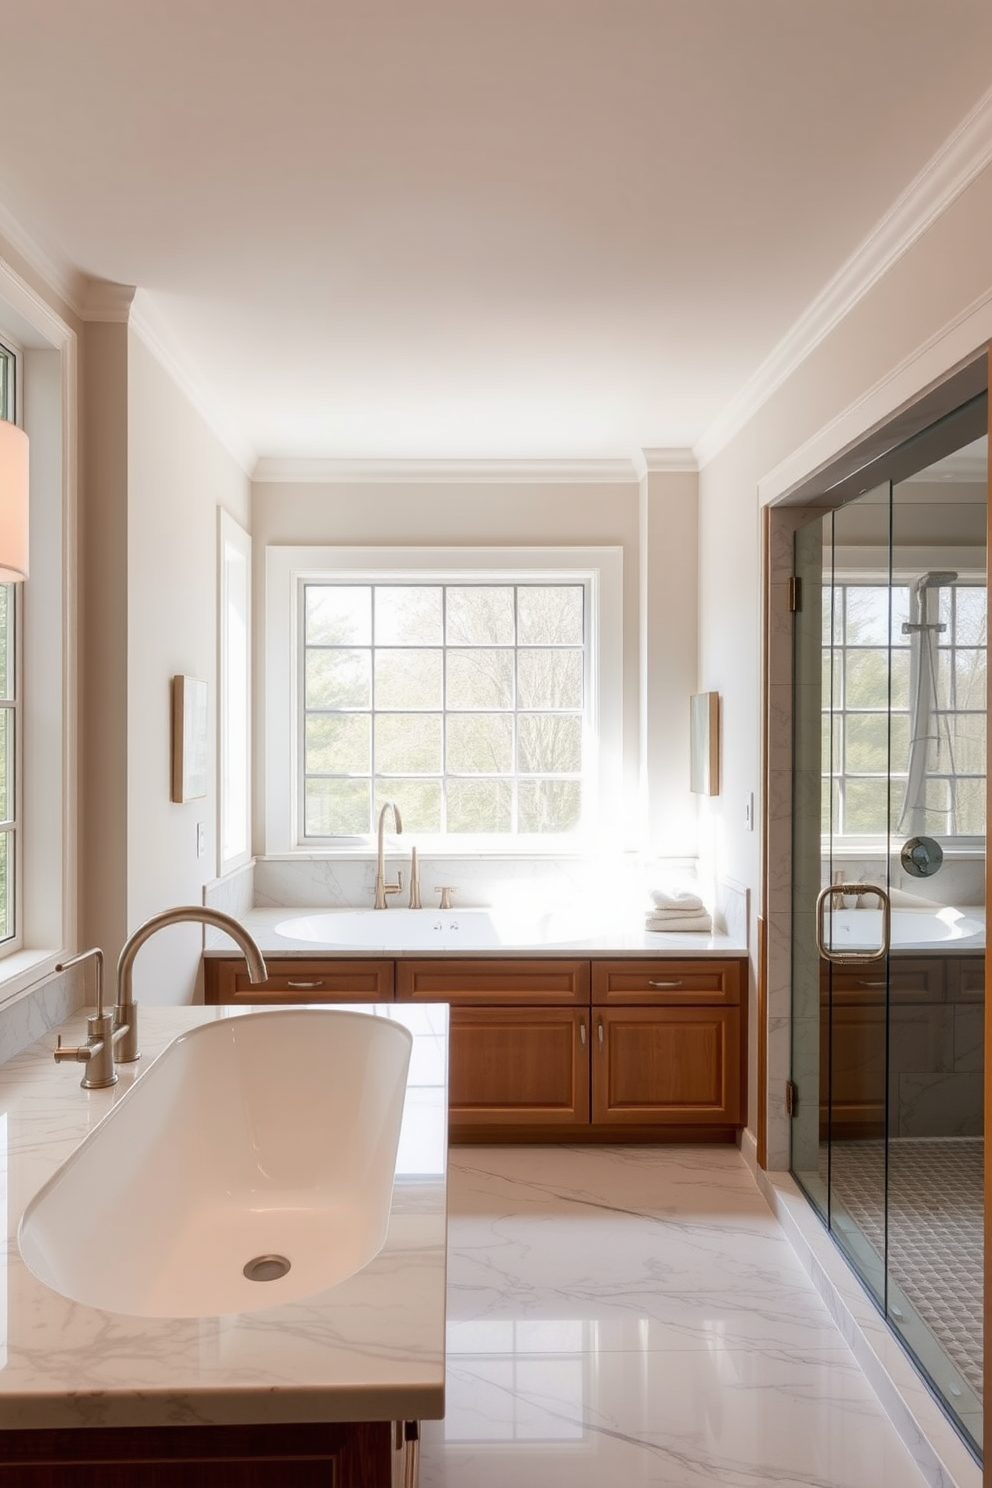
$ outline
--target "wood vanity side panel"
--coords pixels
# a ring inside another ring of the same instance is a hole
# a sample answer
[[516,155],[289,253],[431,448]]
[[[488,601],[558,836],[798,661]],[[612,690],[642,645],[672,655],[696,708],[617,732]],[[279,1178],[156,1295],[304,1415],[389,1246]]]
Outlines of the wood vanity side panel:
[[591,974],[592,1000],[595,1005],[621,1004],[684,1005],[736,1005],[740,1003],[746,965],[743,959],[701,959],[682,960],[666,957],[648,959],[593,960]]
[[396,996],[404,1000],[446,1002],[461,1006],[588,1004],[590,980],[589,961],[576,959],[449,958],[435,959],[399,959],[396,964]]
[[394,982],[393,961],[361,958],[320,957],[311,959],[266,957],[269,975],[265,981],[254,985],[250,982],[243,959],[206,957],[204,961],[205,1004],[232,1004],[392,1001]]
[[358,1488],[380,1488],[390,1480],[393,1429],[388,1421],[368,1423],[68,1429],[0,1432],[0,1481],[8,1488],[133,1488],[260,1488]]

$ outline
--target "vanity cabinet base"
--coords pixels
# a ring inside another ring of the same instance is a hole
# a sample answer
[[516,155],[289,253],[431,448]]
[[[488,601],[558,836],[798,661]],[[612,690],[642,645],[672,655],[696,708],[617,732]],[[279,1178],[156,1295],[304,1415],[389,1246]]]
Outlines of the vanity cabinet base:
[[278,1488],[370,1488],[380,1488],[394,1480],[395,1430],[391,1422],[227,1426],[66,1429],[62,1430],[0,1430],[0,1482],[7,1488],[99,1488]]

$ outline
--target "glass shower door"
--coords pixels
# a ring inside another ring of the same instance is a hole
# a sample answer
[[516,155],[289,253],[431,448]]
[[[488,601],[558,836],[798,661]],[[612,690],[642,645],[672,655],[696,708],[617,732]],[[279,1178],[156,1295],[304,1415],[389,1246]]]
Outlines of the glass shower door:
[[[893,455],[900,476],[809,522],[795,534],[795,568],[802,600],[795,618],[794,663],[792,1167],[794,1174],[870,1293],[974,1447],[981,1447],[981,1394],[985,803],[986,797],[986,442],[983,438],[953,453],[946,428],[937,430],[938,458],[926,459],[934,429]],[[869,954],[867,960],[831,960],[817,947],[815,901],[828,891],[827,947]],[[881,955],[878,890],[891,896],[892,945]]]

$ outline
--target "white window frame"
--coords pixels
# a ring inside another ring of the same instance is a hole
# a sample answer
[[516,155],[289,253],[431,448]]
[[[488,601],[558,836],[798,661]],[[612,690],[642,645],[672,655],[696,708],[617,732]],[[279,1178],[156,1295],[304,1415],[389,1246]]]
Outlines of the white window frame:
[[0,1003],[13,998],[51,972],[77,942],[78,870],[78,658],[77,513],[78,347],[77,334],[40,294],[4,262],[0,260],[0,339],[21,351],[23,371],[20,380],[20,422],[30,440],[30,574],[19,595],[21,650],[21,760],[29,766],[20,771],[19,938],[0,947]]
[[332,845],[303,840],[298,822],[299,714],[299,591],[302,583],[347,576],[350,581],[445,583],[581,582],[587,585],[590,602],[588,657],[589,681],[587,777],[596,801],[581,831],[567,834],[417,835],[423,849],[456,854],[580,853],[617,847],[620,841],[622,761],[622,550],[618,547],[461,547],[457,548],[293,546],[271,546],[266,550],[265,579],[264,773],[265,777],[264,851],[266,855],[342,856],[368,853],[369,839]]
[[[890,571],[880,563],[874,568],[840,566],[827,587],[840,588],[867,586],[885,589],[891,586],[909,587],[921,571],[934,566],[933,553],[926,553],[917,561],[908,565],[903,561]],[[902,837],[893,822],[893,832],[888,838],[882,833],[835,832],[823,835],[823,850],[852,854],[888,850],[901,844]],[[941,557],[957,572],[960,585],[987,589],[987,574],[975,568],[973,554],[947,550]],[[985,839],[980,835],[962,834],[937,834],[946,851],[959,855],[977,853],[984,855]],[[834,772],[824,766],[821,770],[821,789],[832,793],[834,781],[860,777],[848,777],[841,771]],[[846,716],[848,708],[835,710]],[[845,638],[839,645],[844,649],[848,644]],[[824,642],[821,649],[825,654],[828,648]],[[868,649],[885,649],[879,645]]]
[[[10,699],[0,705],[13,716],[13,775],[12,810],[2,835],[11,834],[13,843],[10,866],[14,882],[8,887],[13,933],[0,940],[0,959],[19,951],[23,943],[23,826],[24,730],[23,726],[24,654],[23,636],[24,626],[23,583],[10,581],[11,603],[8,621],[13,627],[13,642],[9,662],[13,669],[13,687]],[[0,416],[22,428],[24,360],[21,346],[12,338],[0,333],[0,344],[13,363],[9,407],[0,410]]]

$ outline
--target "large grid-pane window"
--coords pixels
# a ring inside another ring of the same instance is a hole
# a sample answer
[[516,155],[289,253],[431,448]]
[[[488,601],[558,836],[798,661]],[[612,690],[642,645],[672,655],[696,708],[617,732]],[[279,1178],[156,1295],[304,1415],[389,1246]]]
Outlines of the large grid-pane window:
[[[16,933],[15,908],[17,801],[16,778],[17,746],[17,718],[16,589],[12,583],[0,584],[0,943],[11,940]],[[15,417],[15,384],[16,360],[12,351],[0,344],[0,418],[11,420]]]
[[987,596],[985,584],[958,582],[940,587],[932,610],[913,621],[912,584],[839,583],[823,590],[823,773],[831,788],[823,792],[824,830],[850,836],[884,836],[890,833],[923,832],[938,836],[981,836],[985,830]]
[[370,833],[384,799],[398,803],[407,830],[429,833],[504,835],[570,833],[579,827],[587,773],[589,595],[585,582],[347,582],[310,580],[300,584],[300,760],[302,836],[306,839],[360,836]]

